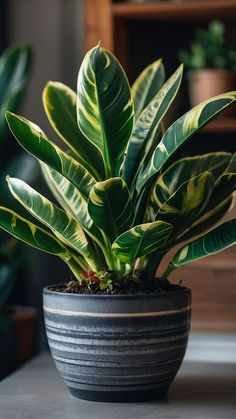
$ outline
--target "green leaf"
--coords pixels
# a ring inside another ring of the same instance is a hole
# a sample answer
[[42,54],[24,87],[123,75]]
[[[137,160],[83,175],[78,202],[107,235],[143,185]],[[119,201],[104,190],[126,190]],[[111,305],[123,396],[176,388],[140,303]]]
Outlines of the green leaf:
[[41,222],[51,229],[56,236],[63,242],[82,255],[92,268],[96,271],[97,267],[95,255],[82,229],[76,221],[71,216],[67,214],[46,198],[37,192],[24,182],[15,178],[7,178],[10,190],[13,195],[24,207],[28,211]]
[[144,256],[156,250],[163,245],[170,236],[172,232],[172,225],[161,221],[156,221],[156,222],[138,225],[127,231],[118,237],[112,246],[113,251],[116,256],[123,262],[132,265],[138,257]]
[[236,152],[232,157],[227,167],[224,172],[216,181],[214,190],[210,200],[207,207],[206,206],[206,211],[210,211],[211,210],[222,201],[228,197],[235,191],[236,187]]
[[224,172],[228,165],[232,156],[232,153],[222,152],[215,152],[197,156],[183,158],[177,161],[170,166],[157,180],[152,191],[151,198],[151,204],[155,213],[159,209],[182,184],[193,177],[197,176],[207,171],[213,174],[216,179]]
[[18,239],[26,243],[31,246],[44,251],[58,256],[65,260],[69,258],[69,252],[66,248],[55,236],[22,217],[16,213],[4,207],[0,207],[0,228],[6,231]]
[[119,172],[125,150],[132,131],[134,114],[131,94],[128,82],[124,72],[120,65],[114,56],[104,49],[98,46],[89,51],[86,55],[81,66],[78,77],[78,87],[77,92],[78,96],[77,109],[78,124],[80,129],[83,133],[98,149],[101,153],[104,159],[105,169],[107,177],[116,176]]
[[208,205],[205,210],[208,211],[212,210],[214,208],[221,202],[232,194],[236,189],[236,173],[225,173],[219,178],[215,184],[215,187],[213,193],[209,202]]
[[204,173],[193,178],[185,182],[177,190],[161,207],[157,213],[156,220],[160,220],[169,223],[173,225],[173,236],[177,236],[181,232],[185,230],[196,218],[201,213],[208,202],[213,191],[215,180],[213,175],[208,172],[204,172]]
[[43,103],[45,111],[52,126],[68,147],[72,150],[76,157],[76,160],[80,163],[98,180],[104,177],[104,169],[102,157],[100,153],[82,133],[78,128],[76,106],[77,97],[76,93],[63,83],[51,81],[47,83],[43,91]]
[[31,49],[27,46],[21,45],[17,45],[6,49],[0,58],[0,105],[0,137],[2,141],[5,131],[6,127],[5,116],[5,112],[8,110],[14,111],[19,103],[21,99],[28,80],[31,67],[31,63],[32,59],[31,55]]
[[[135,123],[134,130],[130,139],[126,158],[124,164],[124,177],[127,183],[130,184],[136,172],[140,167],[141,160],[145,158],[145,155],[150,147],[147,147],[147,143],[152,144],[156,133],[156,130],[176,95],[178,91],[181,82],[183,71],[183,67],[182,64],[167,81],[143,111]],[[146,147],[147,149],[145,154],[144,148]]]
[[213,230],[180,248],[174,256],[164,276],[166,277],[172,271],[176,268],[187,265],[192,262],[206,257],[215,254],[228,248],[236,244],[236,219],[233,219],[222,224]]
[[25,181],[35,182],[40,172],[38,163],[31,155],[27,154],[23,151],[24,152],[17,153],[14,157],[7,161],[7,163],[1,171],[0,176],[0,202],[2,206],[6,207],[10,207],[14,211],[18,212],[19,208],[19,204],[16,201],[12,196],[5,180],[7,174],[10,174],[10,176],[20,178]]
[[132,208],[129,191],[126,184],[123,179],[116,177],[118,178],[112,178],[105,181],[96,183],[92,189],[89,196],[88,209],[90,215],[97,227],[104,231],[111,241],[112,243],[117,236],[130,227],[132,220]]
[[157,174],[169,158],[171,156],[177,151],[177,149],[196,133],[205,125],[222,111],[236,100],[236,92],[229,92],[207,100],[201,103],[182,116],[169,127],[165,133],[162,139],[156,148],[151,159],[150,163],[139,176],[137,180],[136,186],[138,193],[147,181]]
[[162,59],[159,59],[148,66],[143,70],[135,81],[131,89],[131,93],[133,98],[135,115],[136,119],[146,107],[154,97],[164,83],[165,77],[165,72],[164,67],[162,63]]
[[205,232],[211,228],[225,215],[227,211],[231,208],[233,200],[232,196],[228,197],[230,198],[227,198],[222,202],[212,209],[207,212],[203,212],[204,215],[202,215],[187,229],[186,230],[183,235],[182,235],[178,238],[177,243],[180,243],[200,234]]
[[49,140],[38,126],[24,118],[11,113],[7,112],[6,117],[10,128],[13,134],[21,146],[28,152],[60,173],[73,183],[80,191],[83,195],[88,196],[91,188],[95,184],[95,180],[84,167],[73,158],[63,151]]
[[[228,170],[235,171],[235,159],[236,155],[231,156],[227,166],[227,155],[225,160],[222,154],[222,166],[220,162],[209,170],[217,177],[212,193],[208,202],[201,214],[199,219],[196,219],[194,223],[190,226],[178,240],[178,242],[188,239],[205,231],[210,228],[219,221],[228,210],[232,203],[232,194],[236,188],[236,173],[228,173]],[[187,170],[187,167],[184,168]]]
[[44,163],[40,163],[45,180],[51,191],[64,210],[79,222],[84,231],[100,245],[103,241],[103,239],[100,232],[95,225],[89,214],[88,209],[88,204],[87,202],[77,188],[68,180],[53,169],[52,169]]

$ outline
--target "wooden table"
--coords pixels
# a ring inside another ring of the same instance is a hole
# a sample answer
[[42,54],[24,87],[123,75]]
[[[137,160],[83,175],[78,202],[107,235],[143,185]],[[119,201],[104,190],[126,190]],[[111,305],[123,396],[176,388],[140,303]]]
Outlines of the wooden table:
[[236,336],[226,336],[222,339],[218,336],[209,337],[209,335],[193,335],[188,352],[183,366],[170,390],[166,400],[141,403],[126,404],[112,403],[100,403],[84,401],[75,398],[70,395],[65,385],[59,377],[49,354],[45,353],[34,359],[21,369],[5,380],[0,385],[0,419],[7,419],[136,419],[143,418],[148,419],[175,418],[188,419],[223,418],[232,419],[236,417]]

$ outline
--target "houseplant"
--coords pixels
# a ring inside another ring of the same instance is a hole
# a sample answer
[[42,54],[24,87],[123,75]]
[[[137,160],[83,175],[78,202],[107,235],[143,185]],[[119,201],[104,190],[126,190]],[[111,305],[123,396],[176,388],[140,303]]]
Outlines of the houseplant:
[[[225,214],[232,202],[232,194],[236,187],[235,166],[235,154],[220,152],[182,159],[174,163],[169,163],[175,151],[204,125],[235,101],[236,92],[226,93],[206,101],[182,116],[164,132],[161,122],[177,93],[181,81],[183,69],[182,64],[164,84],[164,68],[161,60],[154,62],[141,73],[131,90],[122,68],[113,55],[98,45],[86,54],[79,72],[77,94],[62,83],[48,82],[43,93],[43,103],[50,122],[70,151],[65,151],[49,140],[40,128],[26,119],[8,112],[6,116],[11,131],[22,147],[39,160],[46,182],[61,206],[55,204],[18,179],[7,177],[7,183],[12,194],[44,227],[31,222],[6,207],[0,207],[0,227],[30,245],[58,256],[68,265],[75,280],[44,289],[44,307],[46,327],[50,348],[58,369],[74,396],[96,400],[143,400],[160,396],[167,391],[182,361],[187,344],[190,318],[190,290],[184,287],[171,285],[167,278],[173,269],[234,245],[236,238],[235,219],[205,234]],[[155,279],[155,273],[162,258],[174,245],[186,240],[160,278]]]
[[230,90],[234,90],[236,85],[236,57],[235,44],[232,43],[226,40],[224,24],[219,21],[211,21],[207,29],[200,29],[196,31],[194,39],[190,45],[190,51],[184,50],[179,53],[180,60],[184,63],[189,72],[189,89],[191,106],[195,106],[202,101],[214,96]]
[[[5,184],[5,178],[6,174],[10,173],[15,176],[23,177],[25,181],[32,181],[34,177],[36,167],[36,163],[32,157],[23,152],[20,153],[13,150],[9,141],[9,131],[6,124],[5,115],[6,110],[15,111],[21,102],[24,94],[31,70],[32,54],[31,48],[23,45],[15,45],[6,49],[2,54],[0,58],[0,146],[1,153],[0,160],[0,205],[9,205],[16,210],[18,209],[17,203],[13,198]],[[9,305],[9,299],[15,285],[16,279],[25,262],[21,248],[18,241],[12,238],[1,229],[0,236],[0,337],[4,345],[1,345],[0,356],[0,379],[19,365],[23,348],[19,339],[23,330],[18,327],[19,317],[22,325],[22,318],[26,316],[22,314],[22,309],[16,309]],[[33,317],[35,321],[35,313]]]

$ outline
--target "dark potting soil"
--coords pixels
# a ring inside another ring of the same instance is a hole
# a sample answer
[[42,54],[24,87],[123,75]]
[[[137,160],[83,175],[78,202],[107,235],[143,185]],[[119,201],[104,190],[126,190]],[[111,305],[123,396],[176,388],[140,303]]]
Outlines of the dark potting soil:
[[175,291],[181,288],[179,285],[170,284],[168,281],[163,282],[156,279],[154,280],[141,283],[138,283],[131,280],[126,280],[121,282],[117,282],[113,283],[112,289],[106,288],[108,289],[102,290],[100,289],[99,284],[95,283],[91,284],[89,287],[84,284],[80,285],[78,281],[72,281],[59,284],[49,287],[49,290],[59,292],[66,293],[79,294],[116,295],[130,295],[153,294],[167,292]]

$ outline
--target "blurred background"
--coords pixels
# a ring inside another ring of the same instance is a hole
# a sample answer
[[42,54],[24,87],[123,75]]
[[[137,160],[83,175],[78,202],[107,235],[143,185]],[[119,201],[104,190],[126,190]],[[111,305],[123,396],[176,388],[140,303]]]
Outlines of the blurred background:
[[[166,121],[166,126],[192,106],[205,99],[204,95],[212,96],[225,91],[236,89],[236,29],[235,25],[236,11],[236,0],[128,1],[96,0],[5,0],[0,0],[0,52],[15,44],[28,44],[33,50],[32,67],[24,96],[16,112],[37,123],[50,137],[57,141],[44,113],[41,98],[43,88],[48,80],[62,81],[75,90],[78,69],[86,50],[96,45],[100,39],[103,46],[115,53],[125,68],[131,84],[142,68],[162,56],[168,77],[183,60],[185,64],[186,70],[182,88],[172,108],[171,120]],[[25,247],[16,250],[21,262],[12,288],[1,312],[8,317],[4,320],[1,333],[5,340],[17,350],[8,352],[3,346],[1,355],[5,369],[0,366],[0,378],[39,351],[47,347],[42,318],[42,286],[68,280],[65,266],[56,258]],[[177,282],[181,281],[193,289],[193,330],[210,333],[236,333],[236,264],[234,248],[221,255],[194,264],[190,267],[179,271],[173,279]],[[234,108],[230,113],[220,117],[197,135],[191,145],[181,148],[178,157],[188,153],[192,155],[215,150],[236,151],[236,112]],[[8,131],[4,136],[3,162],[19,154],[20,148]],[[30,171],[29,182],[36,184],[39,191],[49,194],[42,181],[37,175],[37,167]],[[236,217],[236,210],[232,211],[228,218]],[[10,356],[10,368],[6,366]]]

